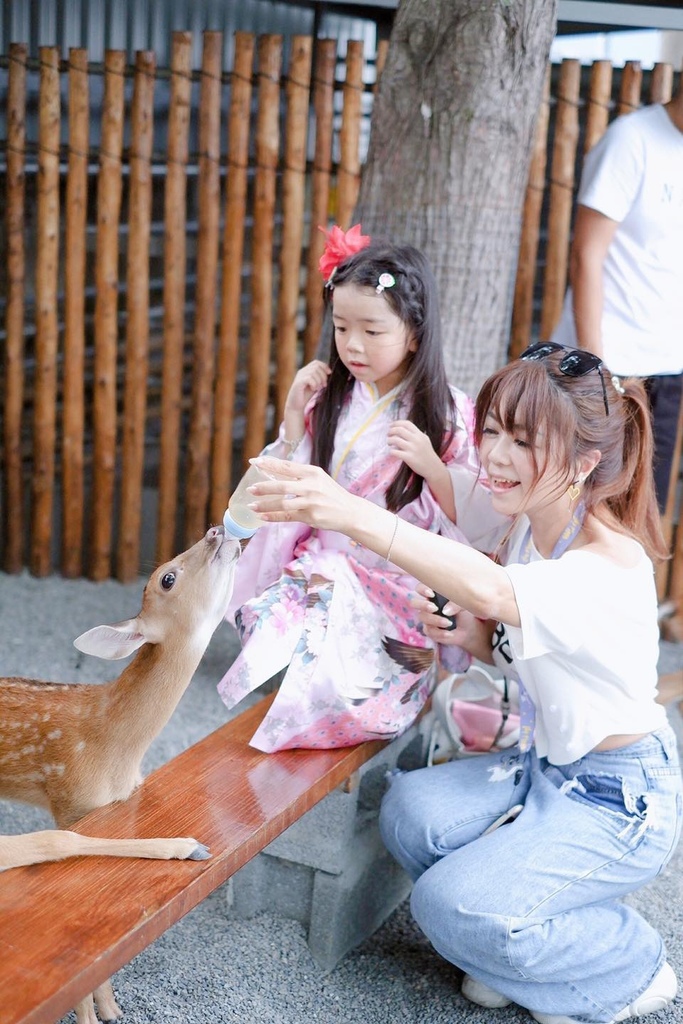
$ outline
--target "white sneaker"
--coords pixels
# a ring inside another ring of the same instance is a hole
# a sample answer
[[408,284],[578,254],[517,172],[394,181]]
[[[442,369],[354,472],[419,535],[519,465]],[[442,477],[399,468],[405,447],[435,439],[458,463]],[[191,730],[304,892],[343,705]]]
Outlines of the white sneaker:
[[[666,961],[647,989],[631,1003],[618,1012],[611,1022],[613,1024],[653,1013],[666,1007],[675,998],[677,991],[677,981],[674,971]],[[576,1018],[560,1015],[554,1015],[531,1011],[532,1018],[540,1024],[575,1024]]]
[[677,978],[671,966],[666,961],[647,989],[635,1000],[616,1015],[614,1019],[615,1023],[649,1014],[665,1008],[675,997],[677,993]]
[[509,999],[488,986],[465,973],[461,988],[461,994],[470,1001],[483,1007],[492,1009],[505,1007],[511,1004],[512,1000]]

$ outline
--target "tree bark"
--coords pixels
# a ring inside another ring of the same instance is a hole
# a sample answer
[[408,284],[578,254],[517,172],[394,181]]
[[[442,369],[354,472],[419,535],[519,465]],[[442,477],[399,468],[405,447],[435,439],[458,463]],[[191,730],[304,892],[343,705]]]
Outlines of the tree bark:
[[430,260],[438,280],[443,321],[446,366],[451,382],[474,395],[485,378],[506,360],[523,203],[532,148],[535,119],[540,106],[545,71],[556,22],[556,0],[400,0],[373,112],[369,151],[353,222],[361,221],[364,232],[412,243],[423,250]]

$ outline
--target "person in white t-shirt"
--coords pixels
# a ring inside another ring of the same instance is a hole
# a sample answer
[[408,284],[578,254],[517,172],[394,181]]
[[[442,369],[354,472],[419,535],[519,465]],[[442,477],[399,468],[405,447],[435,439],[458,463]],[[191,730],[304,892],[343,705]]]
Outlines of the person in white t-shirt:
[[[680,834],[681,775],[675,736],[656,697],[658,645],[657,606],[652,559],[666,557],[652,475],[652,433],[646,394],[641,380],[612,377],[595,354],[548,343],[534,346],[490,377],[477,398],[475,436],[494,508],[505,525],[497,560],[464,543],[418,529],[368,500],[343,489],[320,468],[265,458],[254,460],[271,478],[251,487],[253,510],[268,522],[302,521],[314,528],[338,531],[423,581],[413,602],[428,637],[464,647],[482,661],[496,661],[520,683],[520,746],[395,775],[383,800],[379,823],[386,846],[414,880],[411,911],[438,953],[465,973],[462,993],[485,1008],[519,1004],[540,1024],[621,1021],[660,1009],[673,1001],[678,985],[659,933],[621,897],[652,880],[670,859]],[[458,522],[468,536],[459,478],[453,482]],[[437,612],[436,593],[448,597],[443,613],[456,615],[455,629]]]
[[612,372],[620,376],[639,376],[646,381],[654,425],[655,447],[655,482],[659,509],[664,512],[670,481],[683,383],[683,89],[668,103],[648,106],[614,120],[585,159],[578,196],[570,263],[570,284],[559,324],[551,337],[553,341],[590,350],[600,356]]

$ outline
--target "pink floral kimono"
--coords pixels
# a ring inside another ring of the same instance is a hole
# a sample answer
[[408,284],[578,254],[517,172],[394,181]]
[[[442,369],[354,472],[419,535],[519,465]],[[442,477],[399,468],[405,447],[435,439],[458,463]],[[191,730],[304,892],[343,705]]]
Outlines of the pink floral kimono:
[[[417,581],[381,557],[339,533],[312,529],[301,523],[263,525],[249,542],[239,562],[234,593],[227,617],[239,630],[243,650],[217,687],[222,698],[229,708],[280,671],[287,669],[270,709],[251,741],[251,745],[266,752],[290,748],[331,748],[357,744],[369,738],[393,738],[409,728],[426,701],[436,681],[434,645],[423,634],[409,600]],[[373,385],[357,382],[338,423],[331,473],[346,489],[384,506],[384,492],[397,471],[398,458],[389,451],[386,440],[388,426],[394,419],[407,418],[400,387],[379,399]],[[443,462],[471,470],[473,482],[479,470],[472,435],[474,410],[470,398],[453,388],[457,412],[457,428]],[[400,510],[400,518],[432,531],[461,540],[465,537],[440,509],[426,484],[419,498]],[[470,659],[459,647],[440,647],[443,662],[450,671],[463,671]],[[295,461],[308,462],[312,445],[308,434],[294,454]],[[279,455],[279,441],[268,452]]]

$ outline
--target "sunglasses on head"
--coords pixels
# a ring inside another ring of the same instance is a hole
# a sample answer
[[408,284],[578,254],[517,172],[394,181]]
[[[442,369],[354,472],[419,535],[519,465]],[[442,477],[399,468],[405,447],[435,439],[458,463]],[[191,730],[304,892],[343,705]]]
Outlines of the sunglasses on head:
[[556,352],[562,352],[566,353],[558,363],[558,367],[561,373],[570,377],[581,377],[596,369],[600,378],[606,415],[609,416],[609,408],[606,387],[602,370],[602,360],[592,352],[582,349],[570,349],[556,342],[534,343],[519,355],[521,360],[541,360]]

